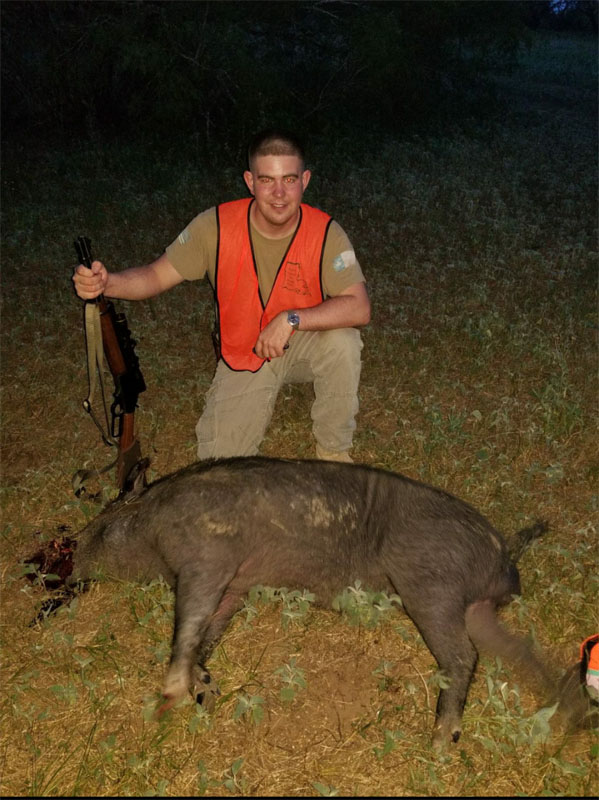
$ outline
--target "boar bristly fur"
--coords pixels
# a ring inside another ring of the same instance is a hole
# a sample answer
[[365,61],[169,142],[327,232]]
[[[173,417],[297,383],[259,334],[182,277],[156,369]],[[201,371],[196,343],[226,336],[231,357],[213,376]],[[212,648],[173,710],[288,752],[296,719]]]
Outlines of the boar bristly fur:
[[359,465],[314,461],[293,461],[255,457],[200,462],[164,478],[113,503],[80,533],[71,581],[88,579],[98,571],[120,578],[150,580],[161,575],[176,591],[175,624],[171,661],[165,682],[163,710],[170,707],[196,684],[210,681],[205,665],[217,641],[252,586],[259,584],[311,590],[321,604],[328,604],[342,590],[359,579],[364,587],[397,593],[449,682],[439,693],[434,741],[437,747],[460,736],[462,713],[480,647],[515,653],[536,668],[540,666],[529,648],[498,625],[495,610],[520,592],[519,575],[509,550],[517,556],[529,540],[545,531],[542,523],[516,535],[510,545],[475,508],[446,492],[391,472]]

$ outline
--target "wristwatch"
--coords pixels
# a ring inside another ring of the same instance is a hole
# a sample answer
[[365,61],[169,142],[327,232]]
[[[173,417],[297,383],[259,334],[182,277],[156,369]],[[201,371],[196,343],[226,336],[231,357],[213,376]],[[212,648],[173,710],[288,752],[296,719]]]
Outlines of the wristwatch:
[[287,317],[287,321],[293,330],[297,330],[300,323],[300,319],[299,314],[295,311],[288,311]]

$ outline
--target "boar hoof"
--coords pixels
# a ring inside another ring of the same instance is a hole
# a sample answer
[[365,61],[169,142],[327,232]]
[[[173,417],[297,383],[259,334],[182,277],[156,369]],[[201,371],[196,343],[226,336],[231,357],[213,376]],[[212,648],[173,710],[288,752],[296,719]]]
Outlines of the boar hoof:
[[435,729],[432,740],[432,748],[439,753],[445,751],[449,743],[457,743],[461,735],[461,728],[453,727],[440,726]]
[[193,692],[196,697],[196,701],[204,709],[209,712],[213,711],[216,705],[216,701],[221,693],[217,684],[213,682],[209,673],[197,665],[194,671],[194,681]]

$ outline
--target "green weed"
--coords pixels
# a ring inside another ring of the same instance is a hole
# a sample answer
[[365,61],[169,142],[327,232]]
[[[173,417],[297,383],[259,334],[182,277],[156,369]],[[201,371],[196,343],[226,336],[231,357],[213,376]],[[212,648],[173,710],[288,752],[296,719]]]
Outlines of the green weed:
[[257,612],[256,605],[262,603],[282,603],[281,617],[282,626],[285,631],[291,623],[299,623],[305,620],[310,609],[315,600],[315,595],[307,590],[289,590],[285,587],[275,588],[256,585],[250,589],[248,597],[244,602],[243,614],[248,622],[256,616]]
[[336,788],[330,785],[319,782],[313,782],[312,784],[313,788],[317,791],[320,796],[331,797],[338,796],[340,792]]
[[238,720],[243,717],[249,720],[255,725],[259,725],[262,721],[264,717],[264,699],[257,695],[253,695],[243,692],[238,697],[235,708],[233,712],[233,719]]
[[360,579],[355,581],[354,586],[347,588],[333,600],[333,609],[342,613],[352,625],[363,625],[367,628],[373,628],[395,608],[401,607],[401,599],[395,593],[389,596],[384,592],[375,592],[362,588]]
[[275,670],[275,674],[279,677],[282,683],[284,684],[279,693],[280,698],[284,703],[292,702],[295,697],[298,690],[306,688],[305,671],[297,666],[296,658],[292,657],[287,665],[285,664]]
[[240,757],[235,760],[225,774],[222,784],[227,790],[234,794],[239,794],[244,795],[247,783],[241,773],[244,761],[244,758]]

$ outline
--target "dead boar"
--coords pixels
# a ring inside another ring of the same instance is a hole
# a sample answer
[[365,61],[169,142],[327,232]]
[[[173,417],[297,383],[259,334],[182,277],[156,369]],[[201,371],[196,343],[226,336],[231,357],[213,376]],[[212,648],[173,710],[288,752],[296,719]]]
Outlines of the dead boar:
[[476,509],[448,493],[400,475],[367,466],[317,461],[295,461],[256,457],[200,462],[159,480],[112,503],[79,534],[70,583],[90,579],[99,570],[108,576],[144,581],[162,576],[176,591],[174,635],[161,712],[172,706],[194,687],[211,681],[205,664],[231,618],[255,584],[311,590],[322,604],[329,604],[336,595],[359,579],[364,587],[397,593],[449,682],[439,693],[433,742],[438,748],[460,736],[463,709],[480,647],[527,662],[539,673],[544,667],[523,642],[500,628],[495,611],[521,591],[515,560],[528,541],[546,530],[543,522],[514,535],[511,553],[507,541]]

